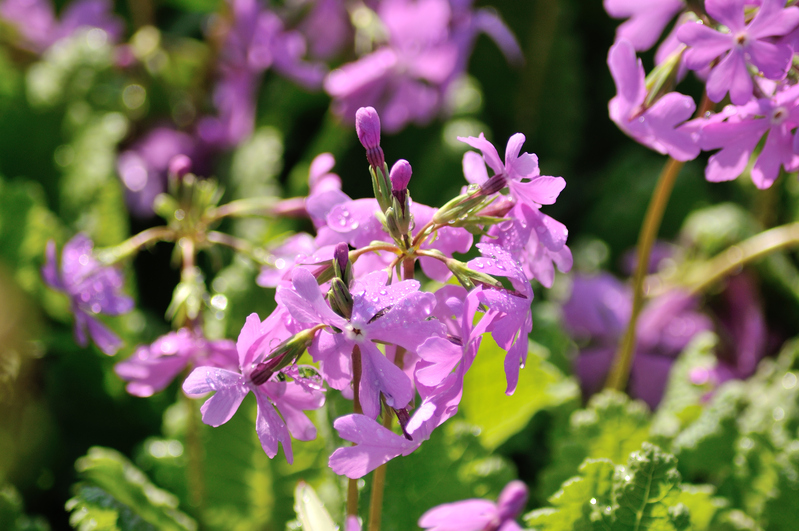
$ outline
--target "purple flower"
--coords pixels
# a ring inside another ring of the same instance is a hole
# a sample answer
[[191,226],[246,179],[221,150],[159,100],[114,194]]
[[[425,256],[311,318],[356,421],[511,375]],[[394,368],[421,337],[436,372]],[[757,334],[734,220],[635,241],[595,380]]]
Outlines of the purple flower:
[[540,212],[540,206],[532,207],[525,203],[517,203],[508,214],[508,220],[495,225],[489,229],[488,236],[483,238],[483,242],[494,242],[512,254],[520,263],[526,277],[537,280],[547,289],[554,284],[555,268],[564,273],[570,271],[573,264],[573,259],[570,249],[565,245],[568,235],[568,230],[563,224]]
[[287,308],[296,321],[310,325],[325,324],[332,330],[320,332],[308,350],[315,360],[321,362],[321,368],[327,382],[336,389],[343,389],[352,381],[351,358],[354,347],[358,346],[361,354],[362,374],[359,388],[361,404],[365,415],[375,419],[380,411],[380,394],[382,393],[388,406],[398,409],[405,407],[414,393],[408,376],[382,354],[373,341],[398,345],[413,353],[428,337],[445,335],[444,325],[427,319],[431,313],[435,298],[432,294],[419,292],[419,282],[409,280],[386,286],[387,274],[381,271],[375,272],[354,283],[351,289],[353,302],[351,318],[347,319],[335,313],[324,299],[315,278],[306,269],[296,269],[293,274],[291,287],[279,286],[277,294],[278,302]]
[[529,491],[523,482],[517,480],[509,483],[500,494],[496,504],[487,500],[479,499],[473,499],[441,505],[429,510],[423,514],[418,523],[420,527],[434,531],[518,531],[522,529],[515,521],[526,505]]
[[235,343],[229,340],[212,341],[184,327],[175,332],[171,332],[159,338],[151,344],[138,347],[131,357],[115,366],[115,372],[124,380],[131,382],[125,387],[129,393],[136,396],[147,397],[162,390],[182,371],[188,366],[208,366],[234,370],[238,368],[237,356]]
[[500,347],[507,352],[504,363],[507,381],[506,395],[513,395],[517,386],[520,368],[524,366],[528,349],[528,336],[532,329],[532,319],[531,306],[533,298],[533,291],[520,265],[506,250],[495,244],[480,243],[476,245],[483,256],[467,262],[469,267],[479,272],[508,278],[515,291],[486,288],[480,291],[478,299],[491,310],[482,318],[490,324],[487,329]]
[[660,153],[669,155],[677,160],[683,161],[692,160],[698,155],[700,150],[693,138],[689,127],[680,124],[690,119],[695,109],[695,102],[688,96],[673,92],[666,94],[647,108],[643,107],[647,94],[643,65],[636,57],[634,47],[629,41],[621,39],[609,49],[608,64],[617,89],[617,94],[609,103],[609,112],[611,120],[623,131],[638,142]]
[[611,17],[619,19],[628,19],[617,28],[616,35],[616,40],[624,39],[630,42],[637,51],[646,51],[655,44],[665,28],[675,15],[685,7],[685,0],[604,0],[603,4],[606,11]]
[[298,27],[308,42],[309,51],[311,56],[321,59],[330,59],[344,49],[352,42],[353,31],[348,10],[344,0],[314,0],[313,7]]
[[449,39],[450,9],[447,0],[419,0],[415,2],[388,0],[379,4],[378,13],[388,32],[388,43],[355,62],[347,64],[329,74],[324,83],[325,90],[334,98],[333,107],[335,114],[352,121],[358,108],[369,105],[377,108],[386,131],[395,133],[410,122],[424,125],[437,113],[441,105],[443,88],[454,72],[458,61],[458,47]]
[[[575,362],[575,371],[587,396],[599,391],[603,386],[620,341],[630,317],[632,298],[628,288],[609,274],[604,273],[595,277],[575,276],[571,298],[563,306],[565,325],[584,346]],[[657,406],[664,392],[671,366],[677,356],[697,333],[713,328],[709,318],[695,310],[697,303],[695,298],[679,292],[671,292],[649,302],[644,308],[639,319],[634,361],[631,371],[629,388],[632,396],[642,399],[653,409]]]
[[167,127],[157,127],[149,132],[125,151],[120,154],[117,160],[117,170],[126,189],[126,201],[132,214],[140,218],[151,217],[153,213],[152,205],[156,196],[166,191],[167,185],[167,177],[172,160],[179,155],[193,157],[196,150],[196,142],[191,136]]
[[233,23],[221,52],[221,59],[218,68],[221,78],[214,92],[214,103],[219,113],[219,117],[204,117],[198,125],[199,136],[208,144],[222,148],[230,148],[245,139],[252,133],[255,117],[256,93],[261,73],[270,68],[308,88],[318,88],[326,72],[326,68],[320,64],[306,62],[301,59],[306,53],[305,41],[299,32],[285,30],[283,23],[275,13],[261,7],[257,0],[229,0],[233,13]]
[[[341,417],[333,423],[341,438],[353,442],[353,446],[338,448],[329,458],[329,465],[334,472],[354,479],[362,477],[379,466],[400,455],[409,455],[428,439],[436,428],[457,413],[463,390],[463,380],[477,353],[486,324],[483,319],[474,327],[473,322],[479,303],[476,293],[479,288],[468,295],[459,306],[462,348],[443,337],[430,337],[418,349],[421,360],[417,365],[416,375],[423,400],[404,427],[404,436],[398,435],[387,429],[368,416],[354,414]],[[455,373],[449,372],[457,366]]]
[[266,265],[262,267],[256,282],[259,286],[273,288],[277,287],[282,282],[288,280],[289,274],[297,264],[316,261],[311,258],[317,250],[313,237],[306,233],[299,233],[289,237],[282,243],[271,250]]
[[[501,160],[495,147],[480,133],[479,137],[458,137],[459,140],[482,152],[482,162],[475,152],[467,152],[464,156],[463,165],[465,178],[471,183],[483,185],[492,179],[500,183],[497,187],[502,190],[505,184],[516,201],[536,207],[545,204],[553,204],[565,186],[565,180],[561,177],[540,176],[537,155],[527,153],[519,154],[526,137],[520,133],[514,134],[508,141],[505,153],[505,162]],[[494,175],[489,178],[485,164],[492,169]]]
[[716,120],[701,127],[699,142],[703,150],[722,149],[710,157],[705,172],[708,181],[716,182],[734,179],[743,173],[758,143],[767,134],[767,138],[751,170],[751,177],[757,187],[763,189],[770,187],[779,174],[780,165],[788,171],[795,171],[799,166],[799,158],[794,151],[799,151],[799,142],[792,131],[799,125],[799,86],[793,86],[776,93],[773,97],[754,100],[743,106],[728,108],[725,121]]
[[123,284],[122,274],[116,268],[104,266],[92,255],[93,243],[86,234],[78,233],[63,247],[60,269],[58,265],[55,242],[49,240],[46,251],[46,262],[42,269],[42,275],[46,283],[54,289],[65,293],[70,297],[71,310],[75,317],[75,337],[78,344],[85,347],[88,343],[86,332],[102,351],[109,355],[114,355],[122,344],[121,339],[93,316],[100,314],[116,316],[127,312],[133,308],[133,300],[120,292]]
[[799,7],[786,7],[783,0],[763,0],[759,9],[749,24],[745,24],[745,0],[705,0],[705,9],[710,16],[729,30],[724,32],[713,29],[702,23],[682,24],[677,31],[677,37],[689,47],[684,56],[684,62],[690,69],[703,69],[718,57],[722,57],[718,64],[711,69],[706,88],[708,97],[715,102],[720,102],[728,91],[733,103],[739,105],[746,103],[753,97],[753,82],[747,66],[752,65],[768,79],[779,80],[784,78],[791,63],[792,51],[787,44],[771,42],[772,38],[786,35],[799,24]]
[[52,3],[48,0],[4,0],[0,5],[0,17],[14,24],[24,40],[22,45],[38,53],[43,52],[58,40],[69,36],[81,28],[98,28],[104,31],[111,41],[117,41],[122,35],[124,28],[123,22],[113,15],[112,3],[107,0],[78,0],[70,4],[64,9],[60,21],[56,20]]
[[316,429],[303,411],[317,409],[324,404],[324,394],[318,384],[303,381],[296,372],[282,371],[295,377],[292,381],[280,381],[270,372],[265,373],[262,363],[274,348],[292,335],[285,310],[279,307],[262,323],[256,314],[249,315],[236,343],[241,373],[221,368],[206,366],[195,368],[183,384],[183,390],[189,397],[199,397],[211,392],[216,392],[201,407],[203,423],[216,427],[227,422],[234,414],[247,394],[252,391],[256,398],[258,409],[256,423],[256,431],[264,451],[272,459],[277,453],[281,443],[288,462],[293,463],[291,436],[299,440],[312,440],[316,435]]

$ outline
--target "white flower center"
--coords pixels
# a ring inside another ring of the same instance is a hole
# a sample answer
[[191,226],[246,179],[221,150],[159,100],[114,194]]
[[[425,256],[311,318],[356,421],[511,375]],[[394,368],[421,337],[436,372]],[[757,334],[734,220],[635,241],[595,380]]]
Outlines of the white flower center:
[[783,123],[787,118],[789,114],[788,110],[783,106],[779,106],[774,108],[771,112],[770,121],[772,125],[779,125]]

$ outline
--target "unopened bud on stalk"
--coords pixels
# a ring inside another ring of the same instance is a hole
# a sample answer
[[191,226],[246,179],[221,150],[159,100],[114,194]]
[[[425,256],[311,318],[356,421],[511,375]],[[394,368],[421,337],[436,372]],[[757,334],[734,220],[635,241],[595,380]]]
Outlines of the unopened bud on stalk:
[[352,315],[353,305],[353,299],[348,287],[340,277],[334,277],[331,282],[331,287],[328,293],[328,300],[333,310],[340,315],[347,319],[350,319]]
[[333,263],[334,271],[334,275],[338,278],[342,279],[346,286],[349,286],[352,280],[352,266],[349,260],[349,248],[347,244],[342,242],[336,245],[334,252],[334,258]]
[[380,120],[376,110],[372,107],[362,107],[357,110],[355,120],[356,130],[359,140],[367,152],[367,159],[370,165],[376,169],[382,169],[385,163],[385,159],[383,151],[380,145]]
[[406,210],[407,188],[412,175],[412,170],[411,166],[407,160],[399,159],[392,167],[389,175],[392,187],[392,196],[397,200],[404,216]]
[[487,196],[492,195],[499,192],[504,189],[507,185],[506,179],[503,175],[499,174],[493,176],[484,182],[480,185],[479,195],[483,196]]
[[406,429],[410,419],[410,415],[407,408],[399,409],[392,409],[397,417],[400,426],[404,436],[407,440],[411,441],[413,440],[411,436]]
[[251,382],[256,385],[261,385],[270,379],[273,374],[295,362],[303,354],[313,341],[317,329],[311,328],[299,332],[279,345],[262,361],[254,365],[250,378]]

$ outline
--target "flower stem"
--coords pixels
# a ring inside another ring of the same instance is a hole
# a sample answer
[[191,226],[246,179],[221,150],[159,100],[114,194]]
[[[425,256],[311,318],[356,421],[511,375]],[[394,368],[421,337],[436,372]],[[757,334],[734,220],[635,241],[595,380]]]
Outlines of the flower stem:
[[187,413],[187,418],[185,439],[187,450],[187,456],[188,460],[186,472],[190,503],[198,512],[198,517],[204,505],[205,492],[203,464],[204,460],[204,451],[201,437],[198,410],[195,401],[180,392],[181,399],[185,401]]
[[636,338],[636,328],[639,315],[642,308],[644,295],[643,286],[648,268],[651,251],[659,230],[665,209],[667,205],[677,176],[685,163],[669,158],[660,175],[647,210],[639,238],[637,249],[637,264],[633,280],[633,300],[630,320],[606,383],[605,387],[622,391],[625,389],[633,361]]
[[[376,469],[373,473],[372,487],[370,501],[370,509],[367,529],[370,531],[379,531],[381,526],[383,497],[387,470],[387,464],[383,464]],[[404,280],[414,279],[414,272],[415,256],[409,256],[402,262],[402,272]],[[405,349],[397,345],[394,360],[395,365],[401,369],[403,369]],[[382,426],[389,430],[391,429],[393,418],[392,410],[385,406]]]
[[[698,294],[726,276],[737,272],[748,263],[784,248],[799,245],[799,222],[794,222],[767,230],[731,246],[706,262],[696,265],[683,276],[687,279],[680,284],[686,288],[690,294]],[[673,288],[678,287],[657,275],[653,275],[647,279],[647,291],[654,296],[660,295]]]
[[[352,355],[353,377],[353,412],[356,414],[362,414],[363,413],[359,397],[359,388],[362,371],[361,356],[359,345],[354,345]],[[347,506],[347,515],[358,516],[358,479],[348,479]]]

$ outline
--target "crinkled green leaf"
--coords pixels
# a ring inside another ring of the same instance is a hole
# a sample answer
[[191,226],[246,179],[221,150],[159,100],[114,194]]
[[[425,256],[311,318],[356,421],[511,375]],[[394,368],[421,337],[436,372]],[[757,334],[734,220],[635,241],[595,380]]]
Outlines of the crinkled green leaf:
[[635,531],[654,530],[687,529],[690,518],[686,518],[687,508],[678,501],[679,493],[680,475],[676,468],[676,459],[653,444],[644,442],[641,450],[631,454],[626,467],[617,469],[614,481],[614,501],[618,507],[614,513],[614,529]]
[[679,459],[681,470],[689,477],[715,478],[719,479],[729,474],[733,463],[735,441],[738,435],[737,419],[740,414],[746,398],[746,391],[742,385],[734,381],[719,390],[710,404],[702,412],[697,420],[691,424],[674,439],[672,450]]
[[177,531],[196,530],[196,524],[190,517],[178,510],[178,500],[176,496],[153,485],[145,474],[115,450],[99,447],[91,447],[87,455],[77,460],[75,465],[82,481],[75,486],[75,495],[67,504],[67,509],[71,512],[70,521],[73,527],[81,530],[98,529],[117,529],[121,531],[148,529],[163,531]]
[[518,386],[513,396],[504,394],[507,387],[503,364],[505,352],[486,334],[473,366],[465,377],[463,397],[461,407],[467,421],[480,428],[480,440],[489,449],[495,448],[524,428],[538,411],[576,400],[580,392],[573,379],[567,378],[545,359],[548,355],[546,349],[534,343],[529,350],[526,366],[520,371]]
[[529,526],[542,531],[586,531],[599,528],[610,513],[612,501],[612,485],[616,466],[608,459],[586,459],[579,469],[579,475],[564,482],[560,490],[550,497],[549,501],[554,507],[535,510],[525,516],[525,523]]
[[592,397],[586,408],[573,412],[567,429],[554,435],[552,465],[544,471],[541,483],[542,493],[547,496],[556,490],[563,481],[577,473],[578,466],[587,458],[606,458],[617,464],[626,462],[628,455],[640,446],[648,437],[650,413],[643,402],[632,400],[624,394],[615,391],[607,390]]

